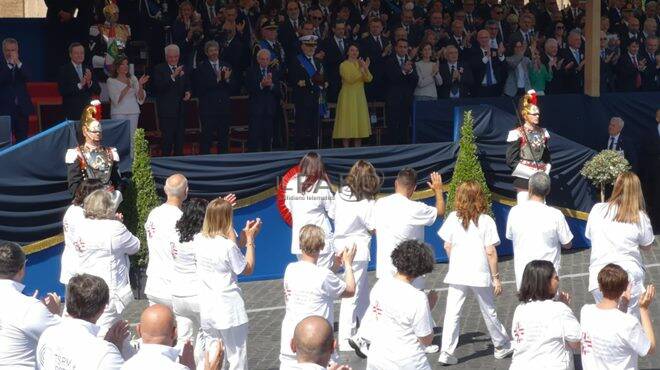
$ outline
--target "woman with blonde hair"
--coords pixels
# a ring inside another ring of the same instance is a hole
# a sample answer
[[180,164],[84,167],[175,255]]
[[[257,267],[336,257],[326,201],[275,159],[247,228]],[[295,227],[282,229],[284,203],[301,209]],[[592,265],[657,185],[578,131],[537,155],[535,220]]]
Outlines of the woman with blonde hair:
[[355,295],[350,298],[343,298],[341,301],[338,336],[338,346],[340,351],[352,351],[347,340],[357,332],[357,323],[362,321],[369,304],[369,292],[367,270],[370,259],[370,250],[371,240],[375,227],[374,212],[375,200],[380,188],[382,181],[372,164],[363,160],[358,160],[352,167],[345,179],[345,184],[335,195],[335,237],[334,242],[338,252],[343,248],[348,248],[355,245],[357,249],[353,262],[352,268],[356,283]]
[[[248,320],[237,279],[237,275],[249,275],[253,273],[255,265],[255,238],[261,227],[261,219],[249,220],[238,237],[233,226],[233,207],[227,200],[217,198],[210,202],[207,207],[201,231],[193,240],[197,265],[201,327],[207,339],[204,347],[210,348],[212,343],[220,340],[224,343],[226,356],[230,370],[247,369],[247,348]],[[246,255],[242,254],[239,248],[246,248]]]
[[458,362],[454,352],[457,346],[460,332],[460,313],[468,291],[472,291],[476,297],[484,320],[494,346],[494,358],[503,359],[513,351],[510,340],[505,328],[498,319],[494,303],[494,297],[502,292],[497,263],[498,259],[496,247],[500,242],[494,220],[487,213],[487,204],[480,184],[474,181],[467,181],[459,185],[456,191],[454,210],[445,220],[437,235],[444,241],[444,248],[449,259],[449,269],[443,283],[449,284],[442,337],[441,352],[438,361],[443,364],[452,365]]
[[639,297],[644,291],[644,282],[645,270],[640,251],[647,251],[651,249],[654,243],[654,237],[649,218],[646,212],[644,199],[639,178],[633,172],[624,172],[617,177],[609,202],[595,204],[589,215],[584,235],[591,240],[591,249],[588,290],[592,293],[597,304],[602,300],[602,293],[598,288],[598,274],[603,267],[610,263],[614,263],[620,266],[628,273],[631,286],[630,298],[626,311],[639,318]]

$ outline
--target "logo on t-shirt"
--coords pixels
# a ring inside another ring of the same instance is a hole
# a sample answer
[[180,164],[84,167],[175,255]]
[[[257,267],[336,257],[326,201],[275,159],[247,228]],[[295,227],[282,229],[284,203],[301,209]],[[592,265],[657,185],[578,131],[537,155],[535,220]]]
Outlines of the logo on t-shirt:
[[589,334],[585,332],[582,333],[581,346],[582,354],[585,355],[589,353],[591,351],[593,347],[591,338]]
[[150,223],[147,223],[145,230],[148,238],[150,239],[153,238],[156,232],[156,228],[153,222],[148,222]]
[[520,324],[518,321],[514,330],[514,336],[516,340],[517,343],[521,343],[523,339],[524,335],[524,329]]
[[378,302],[375,302],[375,303],[372,308],[372,311],[376,320],[378,320],[382,314],[383,312],[382,308],[380,307]]

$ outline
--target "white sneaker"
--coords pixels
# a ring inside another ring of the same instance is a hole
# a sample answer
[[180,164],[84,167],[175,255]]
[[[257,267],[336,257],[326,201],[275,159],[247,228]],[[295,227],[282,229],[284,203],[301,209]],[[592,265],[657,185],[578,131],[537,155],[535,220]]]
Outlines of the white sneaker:
[[369,349],[368,350],[369,345],[367,341],[356,335],[348,339],[348,343],[353,349],[358,357],[365,359],[368,355]]
[[446,352],[442,352],[438,358],[438,362],[443,364],[444,365],[454,365],[458,363],[458,359],[454,356]]
[[426,354],[430,354],[437,353],[439,350],[439,346],[432,344],[430,345],[425,347],[425,352]]
[[497,359],[502,359],[506,357],[512,353],[513,351],[511,344],[506,345],[508,346],[504,346],[499,349],[496,348],[494,351],[494,357]]

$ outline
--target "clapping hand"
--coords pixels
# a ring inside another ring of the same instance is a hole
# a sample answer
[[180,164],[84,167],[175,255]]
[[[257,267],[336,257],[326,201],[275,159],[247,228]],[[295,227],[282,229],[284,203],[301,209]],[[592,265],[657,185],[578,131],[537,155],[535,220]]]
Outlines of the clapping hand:
[[119,320],[112,325],[104,337],[104,340],[113,344],[119,349],[121,349],[123,345],[124,340],[129,337],[129,326],[128,322],[123,320]]
[[442,192],[443,185],[442,182],[442,178],[439,172],[432,172],[430,176],[430,181],[426,183],[429,187],[431,189],[435,192]]
[[500,43],[498,46],[497,52],[499,56],[504,56],[505,54],[505,47],[503,43]]
[[179,65],[175,70],[172,76],[174,78],[176,78],[185,74],[184,73],[183,65]]
[[570,62],[565,65],[564,64],[564,69],[567,70],[572,69],[574,65],[574,62],[572,61]]
[[638,69],[643,72],[644,71],[645,71],[647,67],[646,64],[646,60],[644,59],[638,63],[639,65]]
[[245,28],[245,21],[242,21],[236,24],[236,29],[239,33],[243,33],[243,32]]
[[406,61],[403,66],[403,71],[407,74],[412,72],[413,66],[411,61]]
[[587,59],[583,60],[584,61],[580,62],[577,68],[578,71],[581,71],[583,68],[585,64],[586,60]]
[[325,52],[324,51],[320,51],[318,52],[313,56],[316,58],[320,60],[323,60],[325,56]]
[[244,234],[247,241],[254,241],[254,239],[258,234],[262,225],[261,219],[259,218],[258,218],[254,220],[248,220],[242,232]]
[[183,101],[189,101],[191,97],[191,93],[190,91],[186,91],[184,94]]
[[356,252],[357,248],[356,244],[354,244],[350,247],[345,248],[341,255],[344,266],[352,265]]
[[88,86],[89,87],[91,86],[92,82],[92,75],[90,70],[88,69],[86,69],[83,78],[83,84]]
[[571,297],[569,293],[565,292],[559,292],[558,297],[557,296],[558,301],[565,303],[566,305],[570,305],[571,299]]
[[222,70],[224,73],[224,77],[225,81],[228,81],[230,78],[232,73],[232,69],[227,67],[223,67]]
[[237,198],[235,194],[231,193],[221,198],[224,200],[228,202],[233,207],[237,206],[236,205]]
[[432,68],[432,74],[433,76],[437,75],[439,71],[439,67],[437,63],[433,63]]
[[[52,314],[56,315],[60,315],[61,311],[61,298],[55,293],[50,292],[41,301]],[[38,298],[39,292],[40,290],[36,289],[32,296],[34,298]]]
[[431,290],[427,293],[427,297],[430,309],[433,309],[437,303],[438,299],[438,292],[435,290]]
[[190,340],[187,340],[184,345],[179,358],[179,363],[186,366],[190,369],[195,369],[196,364],[195,363],[194,352],[194,348]]
[[141,87],[145,85],[149,80],[150,77],[147,75],[142,75],[138,81],[138,82]]
[[655,293],[655,288],[653,284],[649,284],[651,285],[648,285],[646,290],[640,297],[639,302],[640,308],[645,309],[647,309],[654,299]]
[[217,344],[217,348],[216,348],[210,353],[214,346],[215,345],[210,345],[211,349],[205,351],[204,358],[204,370],[221,370],[223,364],[224,356],[224,346],[222,340],[218,339],[216,342],[212,344]]

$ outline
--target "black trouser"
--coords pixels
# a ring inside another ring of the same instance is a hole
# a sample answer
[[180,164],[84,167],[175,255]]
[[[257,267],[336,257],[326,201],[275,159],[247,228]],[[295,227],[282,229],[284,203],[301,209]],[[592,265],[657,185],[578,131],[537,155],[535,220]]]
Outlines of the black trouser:
[[217,149],[218,154],[229,152],[229,129],[230,115],[215,114],[217,115],[201,115],[200,118],[201,123],[200,146],[200,154],[209,154],[212,142],[216,135],[218,144]]
[[273,139],[274,118],[272,115],[264,114],[250,116],[248,136],[248,151],[252,152],[265,151],[271,151]]
[[319,104],[311,104],[297,104],[295,107],[295,136],[295,145],[296,149],[309,149],[318,147],[318,141],[320,125]]
[[159,123],[162,136],[162,155],[167,156],[172,155],[172,149],[174,149],[174,155],[183,155],[183,151],[185,132],[185,125],[182,114],[178,117],[159,117]]
[[14,106],[13,110],[11,114],[11,127],[13,134],[15,138],[15,142],[17,143],[26,139],[28,132],[28,116],[24,115],[21,111],[20,107]]

